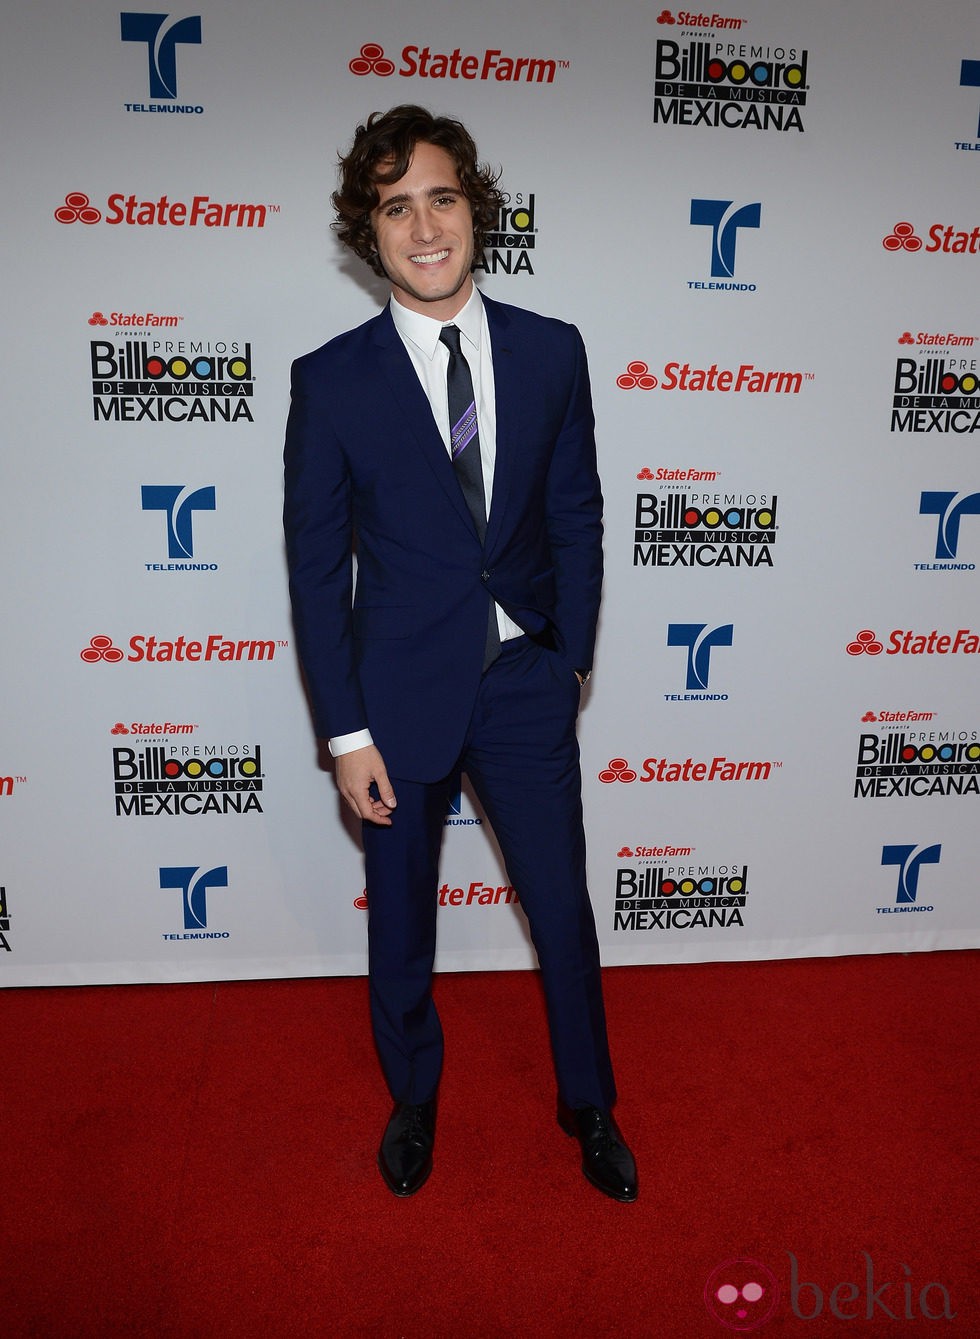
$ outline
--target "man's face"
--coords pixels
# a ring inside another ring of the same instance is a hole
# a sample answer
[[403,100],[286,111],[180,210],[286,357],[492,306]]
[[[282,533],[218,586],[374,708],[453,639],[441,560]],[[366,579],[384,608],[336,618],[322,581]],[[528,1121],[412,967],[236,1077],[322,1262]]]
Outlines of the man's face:
[[396,182],[378,185],[380,200],[371,217],[379,256],[392,285],[394,296],[403,306],[442,321],[450,320],[464,305],[472,289],[471,267],[474,255],[474,244],[471,205],[461,192],[453,159],[444,149],[420,140],[416,145],[406,173]]

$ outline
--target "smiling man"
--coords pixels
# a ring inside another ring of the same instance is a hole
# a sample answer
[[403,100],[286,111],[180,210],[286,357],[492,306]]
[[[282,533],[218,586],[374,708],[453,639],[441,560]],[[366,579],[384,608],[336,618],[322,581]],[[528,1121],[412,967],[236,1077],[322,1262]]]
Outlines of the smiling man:
[[[436,934],[439,847],[451,784],[464,769],[488,814],[528,920],[542,975],[557,1082],[559,1124],[580,1143],[583,1173],[599,1190],[623,1202],[637,1198],[636,1167],[611,1114],[616,1095],[607,1042],[597,939],[587,887],[576,722],[581,688],[590,673],[601,589],[602,502],[595,460],[594,425],[584,347],[575,327],[480,297],[471,277],[474,258],[503,203],[493,172],[478,163],[475,143],[460,122],[402,105],[358,127],[334,197],[339,238],[391,284],[391,302],[378,316],[294,363],[286,448],[285,526],[295,624],[317,732],[329,740],[339,791],[362,822],[366,869],[371,1016],[381,1066],[394,1102],[377,1157],[381,1174],[395,1195],[412,1195],[431,1173],[444,1038],[430,989]],[[489,1133],[507,1148],[509,1114],[487,1093]]]

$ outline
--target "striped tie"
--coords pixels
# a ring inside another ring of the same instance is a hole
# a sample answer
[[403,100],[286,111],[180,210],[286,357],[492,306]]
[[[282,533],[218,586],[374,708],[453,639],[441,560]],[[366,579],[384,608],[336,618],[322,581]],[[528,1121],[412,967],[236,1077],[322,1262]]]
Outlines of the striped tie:
[[[440,338],[449,350],[447,378],[451,455],[455,472],[481,542],[486,538],[487,512],[474,391],[470,370],[460,347],[460,332],[455,325],[442,328]],[[483,668],[487,669],[499,655],[500,643],[495,604],[491,599],[489,612]]]

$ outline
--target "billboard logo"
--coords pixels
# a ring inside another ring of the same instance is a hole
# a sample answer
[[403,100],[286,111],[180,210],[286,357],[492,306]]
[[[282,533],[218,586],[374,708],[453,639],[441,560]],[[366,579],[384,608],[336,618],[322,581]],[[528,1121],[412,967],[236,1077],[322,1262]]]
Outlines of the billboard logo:
[[536,247],[535,204],[535,193],[516,192],[513,196],[506,194],[497,216],[486,235],[483,252],[475,260],[474,268],[490,275],[502,271],[508,274],[523,273],[534,274],[530,252]]
[[[898,878],[896,895],[896,907],[909,909],[916,904],[920,869],[923,865],[940,863],[941,853],[941,844],[936,844],[926,847],[912,845],[884,845],[882,849],[881,866],[898,866]],[[932,907],[921,907],[916,906],[915,910],[932,911]]]
[[147,49],[149,84],[149,97],[172,101],[177,99],[176,45],[201,45],[201,21],[199,15],[172,20],[170,15],[138,12],[121,12],[121,41],[145,44]]
[[[731,646],[733,639],[733,624],[721,625],[709,632],[706,624],[688,624],[676,623],[668,625],[667,645],[684,647],[688,649],[686,683],[686,689],[698,699],[727,700],[727,694],[707,694],[710,654],[715,646]],[[679,700],[682,695],[670,694],[665,696],[665,700]],[[689,701],[687,693],[683,698]]]
[[[228,888],[227,865],[202,872],[199,867],[160,867],[159,872],[159,885],[161,889],[180,890],[182,894],[185,931],[193,932],[207,930],[207,891],[213,888]],[[228,937],[224,934],[179,936],[180,938],[191,937]]]
[[[164,511],[167,517],[168,557],[173,560],[193,559],[192,519],[195,511],[215,511],[215,488],[209,485],[190,492],[185,485],[143,485],[141,491],[142,511]],[[146,570],[217,570],[217,564],[178,562],[168,564],[146,563]]]
[[[778,527],[776,519],[777,499],[775,495],[730,493],[720,494],[668,491],[664,493],[636,493],[633,529],[633,567],[772,567]],[[658,471],[656,477],[648,470],[637,475],[639,480],[675,474],[681,477],[711,479],[710,471]]]

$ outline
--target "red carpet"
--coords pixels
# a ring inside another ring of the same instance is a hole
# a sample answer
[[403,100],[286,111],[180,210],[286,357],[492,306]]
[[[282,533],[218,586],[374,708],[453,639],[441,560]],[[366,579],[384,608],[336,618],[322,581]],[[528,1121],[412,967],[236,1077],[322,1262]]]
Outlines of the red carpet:
[[[365,983],[360,979],[5,991],[0,1327],[3,1339],[139,1336],[221,1339],[304,1335],[423,1339],[516,1336],[723,1339],[773,1311],[753,1334],[980,1336],[977,1262],[977,952],[617,969],[604,974],[621,1097],[618,1115],[641,1165],[641,1200],[631,1207],[603,1199],[579,1175],[576,1146],[554,1124],[551,1073],[537,979],[521,972],[444,976],[436,986],[449,1042],[433,1177],[414,1200],[396,1201],[381,1183],[373,1161],[388,1105],[368,1039]],[[768,1290],[760,1301],[703,1299],[711,1275],[715,1286],[761,1280]]]

